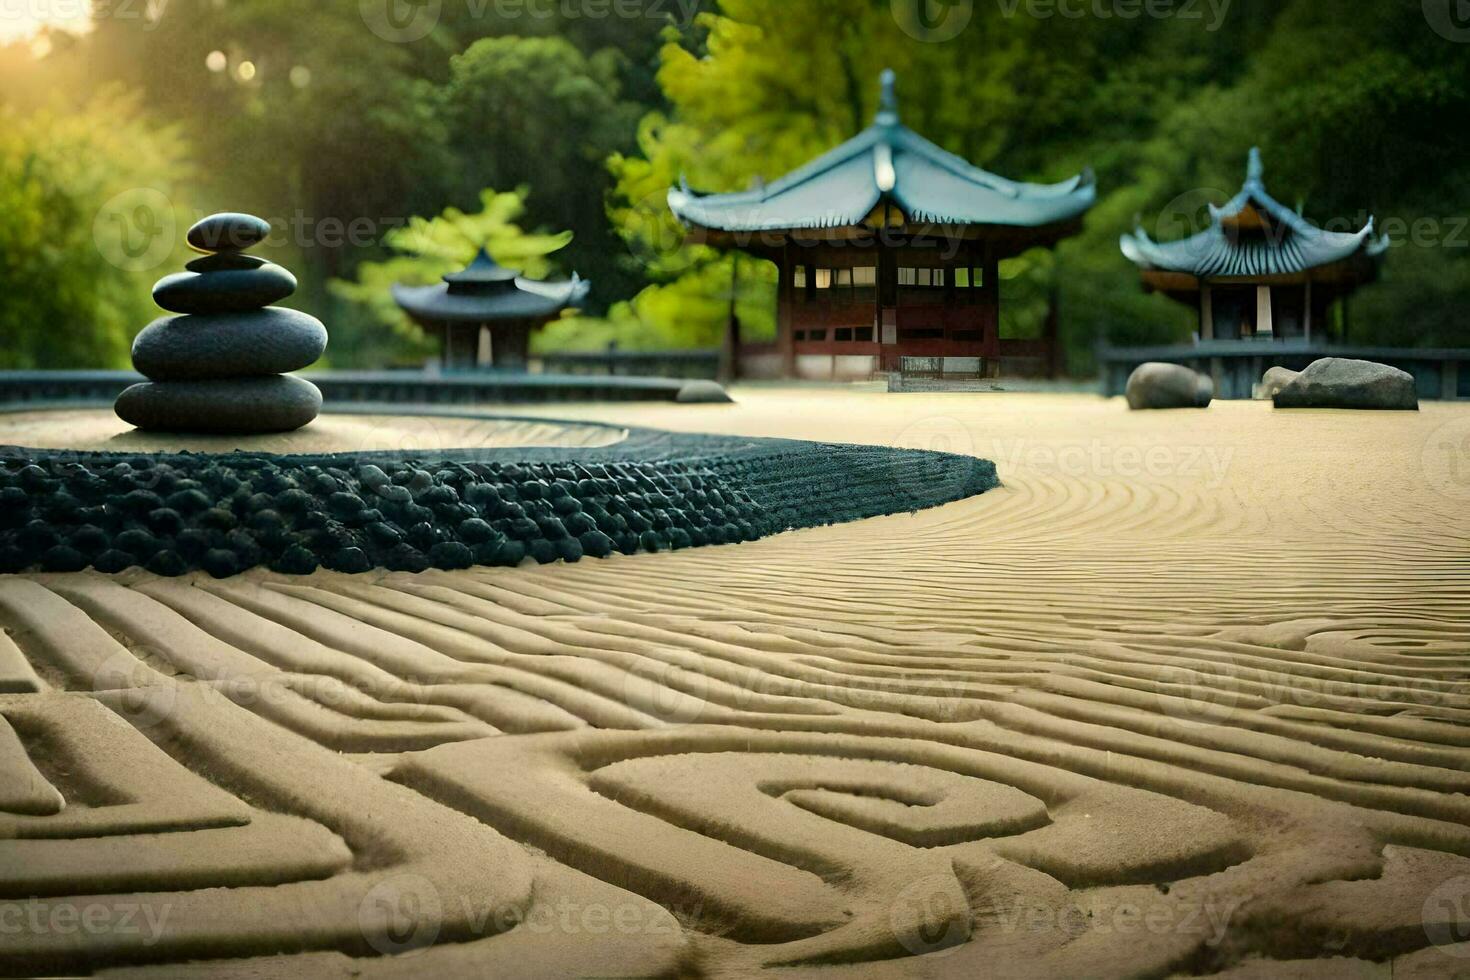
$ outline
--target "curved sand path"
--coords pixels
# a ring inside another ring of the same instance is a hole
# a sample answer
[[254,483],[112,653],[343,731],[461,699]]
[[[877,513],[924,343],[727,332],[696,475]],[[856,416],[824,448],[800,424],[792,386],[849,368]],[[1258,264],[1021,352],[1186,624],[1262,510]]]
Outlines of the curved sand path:
[[[22,971],[233,956],[242,975],[716,975],[1099,976],[1223,973],[1232,976],[1449,976],[1470,959],[1470,408],[1430,404],[1419,414],[1273,413],[1268,406],[1225,402],[1207,412],[1129,414],[1116,402],[1048,395],[917,396],[753,389],[735,407],[601,406],[596,414],[621,424],[956,449],[996,460],[1006,487],[948,507],[723,547],[552,567],[404,575],[157,579],[143,574],[0,577],[0,689],[35,692],[0,696],[0,785],[26,787],[0,797],[0,913],[16,902],[50,929],[25,930],[0,962]],[[57,908],[130,908],[152,913],[139,935],[62,933]]]

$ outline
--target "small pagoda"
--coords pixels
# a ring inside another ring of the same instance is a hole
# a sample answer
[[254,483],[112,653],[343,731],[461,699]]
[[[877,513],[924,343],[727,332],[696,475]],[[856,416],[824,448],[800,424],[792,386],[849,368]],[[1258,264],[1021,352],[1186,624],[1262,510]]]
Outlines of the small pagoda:
[[1240,193],[1221,207],[1210,206],[1210,227],[1191,237],[1168,243],[1156,243],[1140,228],[1120,238],[1122,253],[1140,268],[1144,289],[1158,292],[1199,311],[1199,341],[1346,339],[1333,336],[1333,307],[1359,287],[1376,279],[1388,241],[1374,237],[1372,219],[1358,232],[1325,231],[1270,196],[1264,185],[1264,169],[1259,148],[1251,149],[1246,180]]
[[989,173],[927,140],[901,124],[894,72],[882,75],[881,103],[874,124],[859,135],[773,183],[738,193],[696,195],[684,182],[668,194],[669,208],[686,225],[690,241],[747,253],[774,263],[779,269],[777,358],[767,374],[784,377],[863,378],[900,369],[905,358],[972,365],[983,376],[996,374],[1003,358],[1029,361],[1043,373],[1055,372],[1059,359],[1054,314],[1041,340],[1001,340],[998,262],[1034,247],[1050,247],[1079,229],[1096,196],[1090,171],[1055,185],[1021,184]]
[[564,310],[578,307],[590,291],[590,283],[574,275],[570,281],[546,282],[524,278],[498,264],[483,247],[465,270],[444,276],[442,285],[415,287],[397,284],[391,289],[394,300],[425,332],[441,337],[441,362],[445,372],[490,369],[525,371],[528,366],[531,333],[561,315]]

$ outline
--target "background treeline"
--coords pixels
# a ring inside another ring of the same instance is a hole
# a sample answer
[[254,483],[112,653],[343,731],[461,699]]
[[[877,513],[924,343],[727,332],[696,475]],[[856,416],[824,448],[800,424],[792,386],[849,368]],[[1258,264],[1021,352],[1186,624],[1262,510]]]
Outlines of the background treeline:
[[1091,165],[1101,190],[1084,232],[1053,253],[1030,253],[1003,269],[1007,333],[1025,335],[1038,328],[1049,292],[1058,291],[1074,371],[1088,371],[1093,340],[1148,342],[1187,338],[1192,318],[1163,299],[1143,295],[1116,242],[1137,220],[1155,237],[1174,238],[1202,227],[1206,208],[1238,190],[1250,145],[1263,147],[1269,188],[1318,222],[1356,230],[1371,213],[1394,238],[1383,281],[1354,300],[1352,340],[1425,345],[1470,345],[1470,128],[1470,25],[1427,15],[1423,0],[1254,0],[1174,5],[1171,18],[1032,16],[1054,7],[975,0],[972,21],[952,41],[927,42],[895,18],[893,0],[645,0],[642,17],[613,16],[627,5],[445,1],[433,29],[406,41],[384,40],[358,0],[179,0],[109,5],[90,33],[0,47],[0,368],[125,365],[129,338],[155,314],[147,288],[182,261],[179,227],[214,209],[252,210],[278,223],[270,256],[296,270],[303,289],[292,301],[329,322],[334,366],[384,366],[422,361],[423,339],[376,295],[393,278],[429,280],[480,236],[500,257],[594,280],[593,301],[583,317],[552,325],[542,347],[713,347],[733,300],[751,337],[771,334],[772,269],[683,244],[663,197],[683,173],[697,190],[733,190],[776,177],[865,127],[876,109],[878,71],[898,69],[905,122],[949,149],[1013,179],[1060,180]]

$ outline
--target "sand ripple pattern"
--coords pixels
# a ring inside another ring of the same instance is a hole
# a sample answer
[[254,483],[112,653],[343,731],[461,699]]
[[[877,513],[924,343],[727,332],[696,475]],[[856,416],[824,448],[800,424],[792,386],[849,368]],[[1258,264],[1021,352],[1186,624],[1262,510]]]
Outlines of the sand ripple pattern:
[[[335,976],[508,975],[749,976],[761,969],[870,976],[1267,976],[1444,976],[1470,964],[1470,509],[1428,491],[1397,450],[1302,461],[1325,431],[1292,419],[1269,447],[1240,448],[1218,483],[1197,474],[1120,475],[999,457],[1005,488],[934,510],[782,535],[751,544],[535,569],[286,578],[258,572],[225,581],[83,574],[0,579],[0,908],[168,907],[157,938],[26,932],[0,959],[13,973],[137,963],[150,976],[193,959],[237,958],[241,972]],[[1177,447],[1178,431],[1150,420],[1158,444]],[[1232,408],[1211,425],[1261,425]],[[1205,445],[1236,445],[1227,434],[1191,433]],[[1438,426],[1426,418],[1359,425]]]

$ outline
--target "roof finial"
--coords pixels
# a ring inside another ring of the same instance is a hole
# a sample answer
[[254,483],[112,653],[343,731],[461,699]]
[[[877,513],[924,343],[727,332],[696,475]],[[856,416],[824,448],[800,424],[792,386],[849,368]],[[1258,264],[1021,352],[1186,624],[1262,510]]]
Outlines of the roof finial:
[[899,121],[899,113],[898,98],[896,88],[896,73],[891,69],[885,69],[881,75],[881,90],[880,109],[877,115],[876,122],[880,125],[897,125]]
[[1259,147],[1253,147],[1250,151],[1247,178],[1248,182],[1260,183],[1263,179],[1264,173],[1264,167]]

